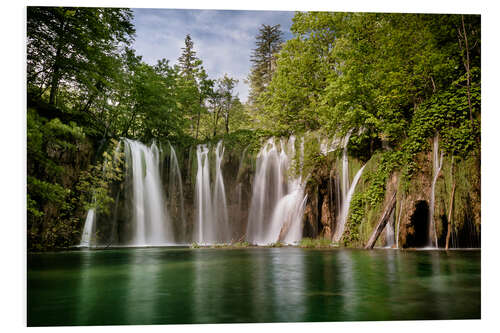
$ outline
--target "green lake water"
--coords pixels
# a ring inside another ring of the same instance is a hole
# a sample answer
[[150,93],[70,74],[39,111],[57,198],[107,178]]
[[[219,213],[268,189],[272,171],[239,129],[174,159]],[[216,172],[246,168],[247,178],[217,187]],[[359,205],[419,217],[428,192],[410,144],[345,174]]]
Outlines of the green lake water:
[[36,254],[28,254],[27,309],[28,326],[209,323],[294,322],[323,321],[452,319],[480,319],[480,251],[404,251],[379,249],[371,251],[348,249],[321,250],[293,248],[205,249],[173,248],[122,248],[102,250],[81,250]]

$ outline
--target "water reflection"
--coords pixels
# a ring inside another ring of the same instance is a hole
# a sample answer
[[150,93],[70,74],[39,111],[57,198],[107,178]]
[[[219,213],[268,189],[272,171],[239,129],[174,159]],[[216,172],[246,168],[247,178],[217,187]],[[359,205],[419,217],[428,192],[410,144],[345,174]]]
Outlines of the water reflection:
[[94,308],[95,299],[94,288],[92,288],[92,283],[91,279],[92,269],[91,262],[92,264],[92,255],[87,251],[81,254],[80,279],[80,285],[78,289],[79,293],[79,298],[78,296],[79,303],[77,307],[76,319],[78,323],[85,323],[91,320],[92,309]]
[[139,249],[131,253],[128,259],[128,276],[127,299],[126,298],[127,307],[126,324],[142,323],[153,323],[156,316],[156,312],[157,308],[154,301],[157,298],[163,296],[158,293],[158,274],[162,266],[157,261],[154,253],[150,253],[145,249]]
[[355,274],[354,267],[355,263],[349,255],[347,251],[343,251],[338,254],[338,259],[336,262],[336,271],[339,275],[339,279],[341,283],[341,292],[343,306],[341,311],[345,312],[345,316],[346,320],[354,320],[354,316],[357,300],[356,290],[357,291],[355,278]]
[[284,322],[285,321],[303,321],[305,310],[305,305],[304,298],[305,294],[304,285],[304,255],[303,251],[296,249],[284,253],[278,249],[270,249],[271,265],[267,267],[270,271],[270,278],[273,282],[268,293],[272,293],[273,297],[273,301],[274,317],[276,321]]
[[342,249],[336,250],[305,250],[297,248],[245,249],[232,250],[216,249],[181,249],[147,248],[37,255],[28,265],[28,319],[30,325],[81,325],[195,323],[330,321],[363,320],[398,320],[480,318],[480,251],[411,251],[385,250],[363,251]]

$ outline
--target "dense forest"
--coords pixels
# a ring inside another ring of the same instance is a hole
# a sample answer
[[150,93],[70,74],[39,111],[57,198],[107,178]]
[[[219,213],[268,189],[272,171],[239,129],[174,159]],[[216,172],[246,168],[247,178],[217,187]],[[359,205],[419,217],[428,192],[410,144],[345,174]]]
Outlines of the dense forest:
[[[135,34],[131,9],[97,8],[27,7],[27,233],[29,251],[72,246],[80,239],[85,211],[94,204],[105,210],[111,200],[111,184],[122,177],[119,166],[124,157],[112,149],[121,138],[189,147],[202,143],[223,141],[230,147],[257,146],[270,137],[342,137],[349,134],[349,156],[367,166],[360,188],[353,197],[343,244],[361,247],[387,201],[391,187],[397,187],[399,207],[406,205],[409,214],[422,189],[420,180],[428,171],[433,139],[438,138],[444,160],[438,197],[437,214],[443,215],[443,223],[470,221],[477,231],[480,227],[481,33],[480,15],[468,15],[297,12],[293,20],[291,40],[284,41],[279,25],[263,25],[255,34],[255,48],[249,56],[252,66],[248,69],[249,100],[242,104],[235,91],[236,80],[230,73],[218,78],[210,78],[193,48],[196,42],[187,34],[179,59],[161,59],[154,65],[146,64],[132,47]],[[321,154],[318,140],[306,140],[303,172],[309,174],[307,189],[310,198],[321,189],[332,158]],[[307,205],[306,219],[322,219],[318,211],[319,203]],[[311,237],[325,237],[317,229],[306,232]],[[440,233],[440,244],[449,239],[444,228]],[[360,227],[362,220],[371,221],[369,231]]]

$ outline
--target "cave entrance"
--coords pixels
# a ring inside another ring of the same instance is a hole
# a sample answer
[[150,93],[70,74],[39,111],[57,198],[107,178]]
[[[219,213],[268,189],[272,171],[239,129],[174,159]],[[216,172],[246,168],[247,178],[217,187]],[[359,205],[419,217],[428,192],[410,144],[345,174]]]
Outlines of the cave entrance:
[[428,245],[429,237],[429,206],[426,200],[420,200],[415,203],[415,208],[412,215],[410,219],[412,225],[414,229],[414,233],[408,238],[407,247],[424,247]]

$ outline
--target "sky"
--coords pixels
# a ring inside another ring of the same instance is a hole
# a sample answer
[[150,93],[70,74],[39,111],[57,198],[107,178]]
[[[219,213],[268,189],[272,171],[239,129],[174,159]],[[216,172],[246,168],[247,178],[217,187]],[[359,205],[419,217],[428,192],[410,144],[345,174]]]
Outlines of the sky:
[[191,35],[197,56],[201,60],[210,78],[215,79],[222,77],[225,73],[239,81],[235,89],[241,101],[246,102],[248,95],[248,85],[243,82],[248,76],[251,67],[250,56],[255,46],[256,37],[261,24],[273,25],[280,24],[284,40],[290,39],[292,35],[290,29],[294,11],[255,11],[221,10],[148,9],[140,9],[133,9],[136,34],[134,46],[137,55],[141,55],[146,63],[153,65],[160,59],[164,58],[168,60],[171,65],[176,64],[184,46],[184,40],[187,34]]

